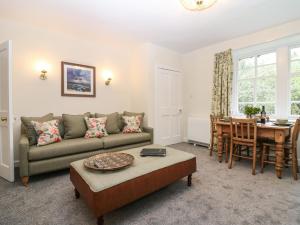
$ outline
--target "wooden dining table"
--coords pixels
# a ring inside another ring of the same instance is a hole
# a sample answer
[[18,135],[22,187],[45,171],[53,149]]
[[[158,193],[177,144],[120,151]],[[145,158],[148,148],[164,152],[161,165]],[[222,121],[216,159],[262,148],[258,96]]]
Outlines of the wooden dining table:
[[[276,160],[275,164],[276,176],[279,178],[283,177],[282,176],[282,172],[284,165],[284,144],[286,140],[290,137],[291,130],[291,126],[278,126],[271,122],[267,122],[266,124],[257,123],[257,138],[260,139],[264,139],[273,140],[275,143],[275,154]],[[219,121],[215,123],[217,131],[218,145],[218,161],[222,163],[223,153],[223,135],[225,134],[230,135],[230,122],[224,121]]]

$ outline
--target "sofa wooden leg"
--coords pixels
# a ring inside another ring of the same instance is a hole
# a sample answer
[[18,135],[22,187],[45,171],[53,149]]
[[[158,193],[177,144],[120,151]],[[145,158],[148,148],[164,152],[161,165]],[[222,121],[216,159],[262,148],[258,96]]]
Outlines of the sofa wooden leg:
[[22,183],[26,188],[28,186],[29,178],[28,176],[24,176],[22,177],[21,178]]

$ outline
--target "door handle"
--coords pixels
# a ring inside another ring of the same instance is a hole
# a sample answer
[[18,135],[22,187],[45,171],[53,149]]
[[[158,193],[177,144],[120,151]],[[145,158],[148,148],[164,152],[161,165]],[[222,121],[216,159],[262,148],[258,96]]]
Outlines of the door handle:
[[7,122],[7,117],[1,117],[1,122]]

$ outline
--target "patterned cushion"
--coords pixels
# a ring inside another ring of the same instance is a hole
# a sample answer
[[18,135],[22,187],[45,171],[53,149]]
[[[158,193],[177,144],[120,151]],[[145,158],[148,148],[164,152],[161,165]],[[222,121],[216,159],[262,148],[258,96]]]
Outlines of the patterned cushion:
[[107,117],[95,118],[91,118],[85,117],[85,121],[88,128],[87,132],[86,130],[85,138],[96,138],[94,137],[100,138],[108,135],[106,130],[105,126],[107,119]]
[[142,118],[139,114],[138,116],[123,116],[123,118],[125,125],[123,129],[123,133],[138,133],[142,132],[141,127]]
[[[143,129],[143,122],[145,114],[144,112],[136,113],[137,112],[132,112],[124,111],[123,115],[126,116],[141,116],[141,126],[140,127],[142,131]],[[123,120],[122,122],[124,122]],[[123,125],[124,127],[124,124]]]
[[31,122],[34,127],[34,128],[39,136],[38,137],[37,146],[41,146],[46,145],[57,142],[59,142],[62,140],[58,127],[58,120],[50,120],[52,121],[43,122],[31,121]]
[[53,119],[53,115],[54,114],[50,113],[46,115],[41,117],[21,117],[22,124],[25,125],[22,127],[26,128],[24,130],[29,140],[29,144],[32,145],[36,145],[37,143],[38,135],[35,130],[31,122],[32,121],[44,122],[49,121]]

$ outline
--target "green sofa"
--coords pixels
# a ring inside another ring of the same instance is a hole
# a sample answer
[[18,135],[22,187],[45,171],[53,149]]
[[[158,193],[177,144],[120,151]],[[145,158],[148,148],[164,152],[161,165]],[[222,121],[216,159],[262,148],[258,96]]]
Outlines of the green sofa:
[[[153,129],[149,127],[143,127],[143,133],[134,133],[124,134],[121,132],[113,134],[109,134],[108,136],[100,138],[91,138],[87,139],[83,137],[68,139],[64,139],[61,142],[42,146],[31,145],[24,125],[22,122],[21,137],[19,142],[20,160],[20,174],[23,184],[27,187],[29,176],[68,168],[71,162],[92,156],[99,153],[118,151],[131,148],[148,145],[153,143]],[[63,119],[60,117],[54,117],[56,118]]]

